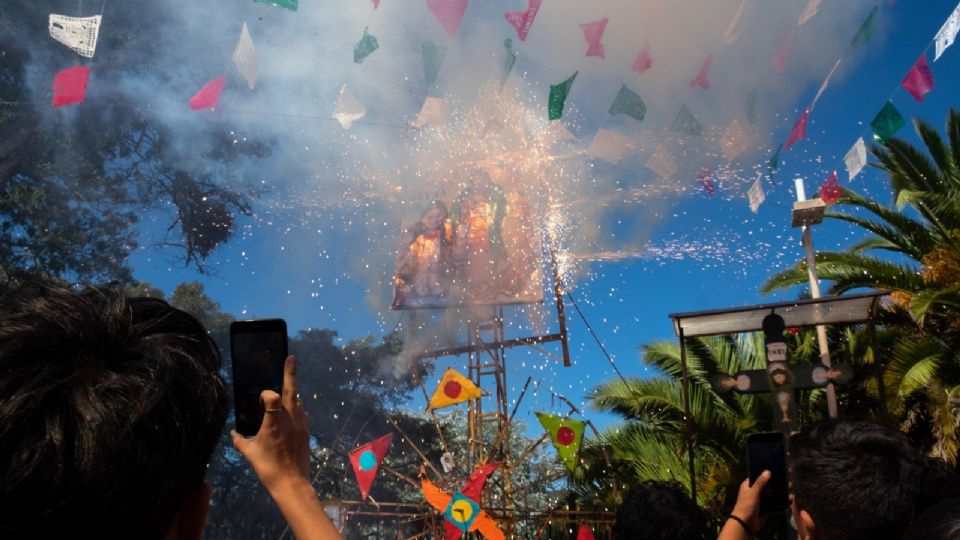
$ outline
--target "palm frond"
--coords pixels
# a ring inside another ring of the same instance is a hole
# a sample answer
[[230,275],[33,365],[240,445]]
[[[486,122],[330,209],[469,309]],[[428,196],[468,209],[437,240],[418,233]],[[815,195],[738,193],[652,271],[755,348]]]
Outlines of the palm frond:
[[[911,292],[921,290],[924,286],[924,282],[915,269],[905,265],[896,264],[873,257],[854,253],[820,252],[816,256],[818,274],[821,279],[834,282],[830,293],[839,294],[858,288],[868,287]],[[805,259],[794,267],[774,274],[761,286],[761,291],[765,293],[808,282],[807,266]]]

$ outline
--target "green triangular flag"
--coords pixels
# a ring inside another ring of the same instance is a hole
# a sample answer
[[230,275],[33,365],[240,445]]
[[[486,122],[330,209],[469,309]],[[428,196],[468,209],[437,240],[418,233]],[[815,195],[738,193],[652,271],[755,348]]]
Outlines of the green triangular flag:
[[702,134],[702,126],[696,119],[688,108],[684,105],[682,105],[675,118],[672,128],[676,132],[689,135],[698,136]]
[[756,110],[758,89],[754,87],[754,90],[747,96],[745,104],[746,112],[746,118],[750,124],[754,124],[756,120]]
[[548,117],[550,121],[560,119],[563,115],[565,102],[573,84],[579,72],[575,72],[574,74],[564,81],[556,85],[551,85],[548,103]]
[[622,85],[609,111],[609,115],[614,115],[625,114],[641,122],[646,114],[646,107],[641,97],[635,92],[625,85]]
[[297,11],[298,7],[298,0],[255,0],[255,2],[266,4],[285,9],[292,11]]
[[504,46],[506,50],[506,54],[503,59],[501,65],[501,72],[500,87],[502,88],[507,80],[514,66],[516,59],[516,53],[512,50],[513,39],[506,39],[504,42]]
[[369,34],[368,29],[365,28],[363,36],[359,42],[355,45],[354,52],[354,62],[358,64],[363,62],[369,55],[379,48],[378,40],[373,35]]
[[780,144],[777,148],[768,163],[768,168],[771,174],[771,175],[778,170],[780,158],[780,154],[784,144]]
[[874,6],[863,23],[847,49],[848,52],[865,43],[871,40],[875,36],[879,10],[878,6]]
[[905,119],[889,100],[870,124],[875,138],[879,142],[884,143],[888,141],[892,135],[905,125]]
[[549,433],[553,444],[556,448],[559,455],[568,469],[574,471],[579,463],[578,454],[582,441],[585,423],[581,421],[538,412],[535,412],[536,416],[541,424]]
[[448,48],[437,46],[433,42],[428,40],[422,44],[422,55],[425,79],[428,85],[432,86],[436,80],[441,66],[443,64]]

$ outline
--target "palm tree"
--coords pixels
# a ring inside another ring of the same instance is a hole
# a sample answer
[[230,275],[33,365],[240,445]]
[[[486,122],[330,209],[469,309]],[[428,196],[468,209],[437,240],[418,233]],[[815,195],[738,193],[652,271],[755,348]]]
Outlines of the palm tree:
[[[931,125],[919,120],[914,121],[915,131],[924,144],[926,152],[903,140],[895,138],[871,149],[877,162],[872,165],[887,173],[895,205],[893,209],[846,189],[838,204],[856,212],[828,212],[827,217],[851,223],[871,234],[844,252],[820,252],[816,258],[820,278],[832,282],[831,293],[839,294],[862,287],[891,289],[893,301],[884,316],[899,338],[890,349],[884,379],[893,396],[892,410],[900,415],[905,430],[914,434],[933,433],[929,446],[932,452],[956,464],[960,445],[956,439],[960,429],[960,113],[951,109],[946,124],[947,141]],[[772,275],[761,289],[766,292],[805,283],[807,279],[806,263]],[[876,252],[887,252],[882,259]]]

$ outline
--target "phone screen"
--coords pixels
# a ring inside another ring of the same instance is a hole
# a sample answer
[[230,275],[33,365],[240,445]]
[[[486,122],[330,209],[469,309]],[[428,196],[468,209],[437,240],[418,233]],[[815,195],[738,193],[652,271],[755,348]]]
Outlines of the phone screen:
[[768,469],[771,473],[771,477],[761,493],[760,514],[766,514],[784,511],[788,505],[786,447],[783,434],[779,432],[754,433],[747,436],[747,462],[750,485],[752,485],[763,471]]
[[234,403],[237,432],[245,436],[254,436],[262,423],[264,411],[260,398],[261,391],[269,389],[281,394],[283,378],[283,368],[287,352],[287,335],[285,322],[281,319],[238,321],[232,323],[230,329],[232,366],[233,370]]

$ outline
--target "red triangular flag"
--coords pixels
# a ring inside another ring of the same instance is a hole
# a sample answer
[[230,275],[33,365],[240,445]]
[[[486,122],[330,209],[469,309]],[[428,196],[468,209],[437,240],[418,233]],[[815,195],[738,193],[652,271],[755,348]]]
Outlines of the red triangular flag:
[[596,540],[591,530],[585,525],[581,525],[578,532],[577,536],[577,540]]
[[378,9],[380,2],[380,0],[372,0],[372,1],[374,5],[374,9]]
[[793,42],[795,38],[795,30],[791,30],[787,37],[786,37],[777,50],[773,59],[773,64],[776,71],[781,74],[785,72],[788,57],[792,47]]
[[514,12],[509,12],[505,13],[505,18],[516,30],[521,41],[525,40],[537,14],[543,0],[528,0],[528,7],[526,11]]
[[715,189],[712,180],[712,175],[711,168],[709,164],[704,165],[698,174],[698,178],[708,194],[708,195],[713,196],[715,193]]
[[467,8],[468,0],[426,0],[428,7],[441,24],[448,35],[453,36],[457,31]]
[[831,205],[837,202],[840,198],[842,194],[842,189],[839,183],[837,172],[834,170],[820,189],[820,197],[823,202],[828,205]]
[[691,87],[698,86],[705,90],[709,88],[708,74],[713,60],[713,55],[711,52],[705,59],[695,78],[690,83]]
[[605,52],[602,42],[602,38],[609,19],[605,17],[602,19],[587,23],[583,23],[579,25],[589,46],[586,55],[588,57],[595,57],[605,58]]
[[349,456],[362,496],[362,500],[366,499],[381,463],[390,446],[392,439],[392,434],[387,434],[350,452]]
[[215,107],[217,104],[225,84],[226,78],[224,75],[205,84],[188,102],[189,107],[194,110],[201,110]]
[[88,67],[76,66],[61,71],[56,74],[54,78],[52,103],[54,107],[61,107],[84,102],[90,70]]
[[903,87],[919,102],[924,102],[924,95],[933,90],[934,84],[934,80],[933,75],[923,54],[918,60],[906,76],[902,82]]
[[792,129],[789,138],[783,145],[783,149],[787,149],[795,143],[805,138],[806,134],[806,127],[809,114],[809,109],[805,109],[803,113]]
[[635,59],[632,66],[633,71],[639,74],[651,68],[653,63],[650,51],[649,39],[646,39],[643,47]]

